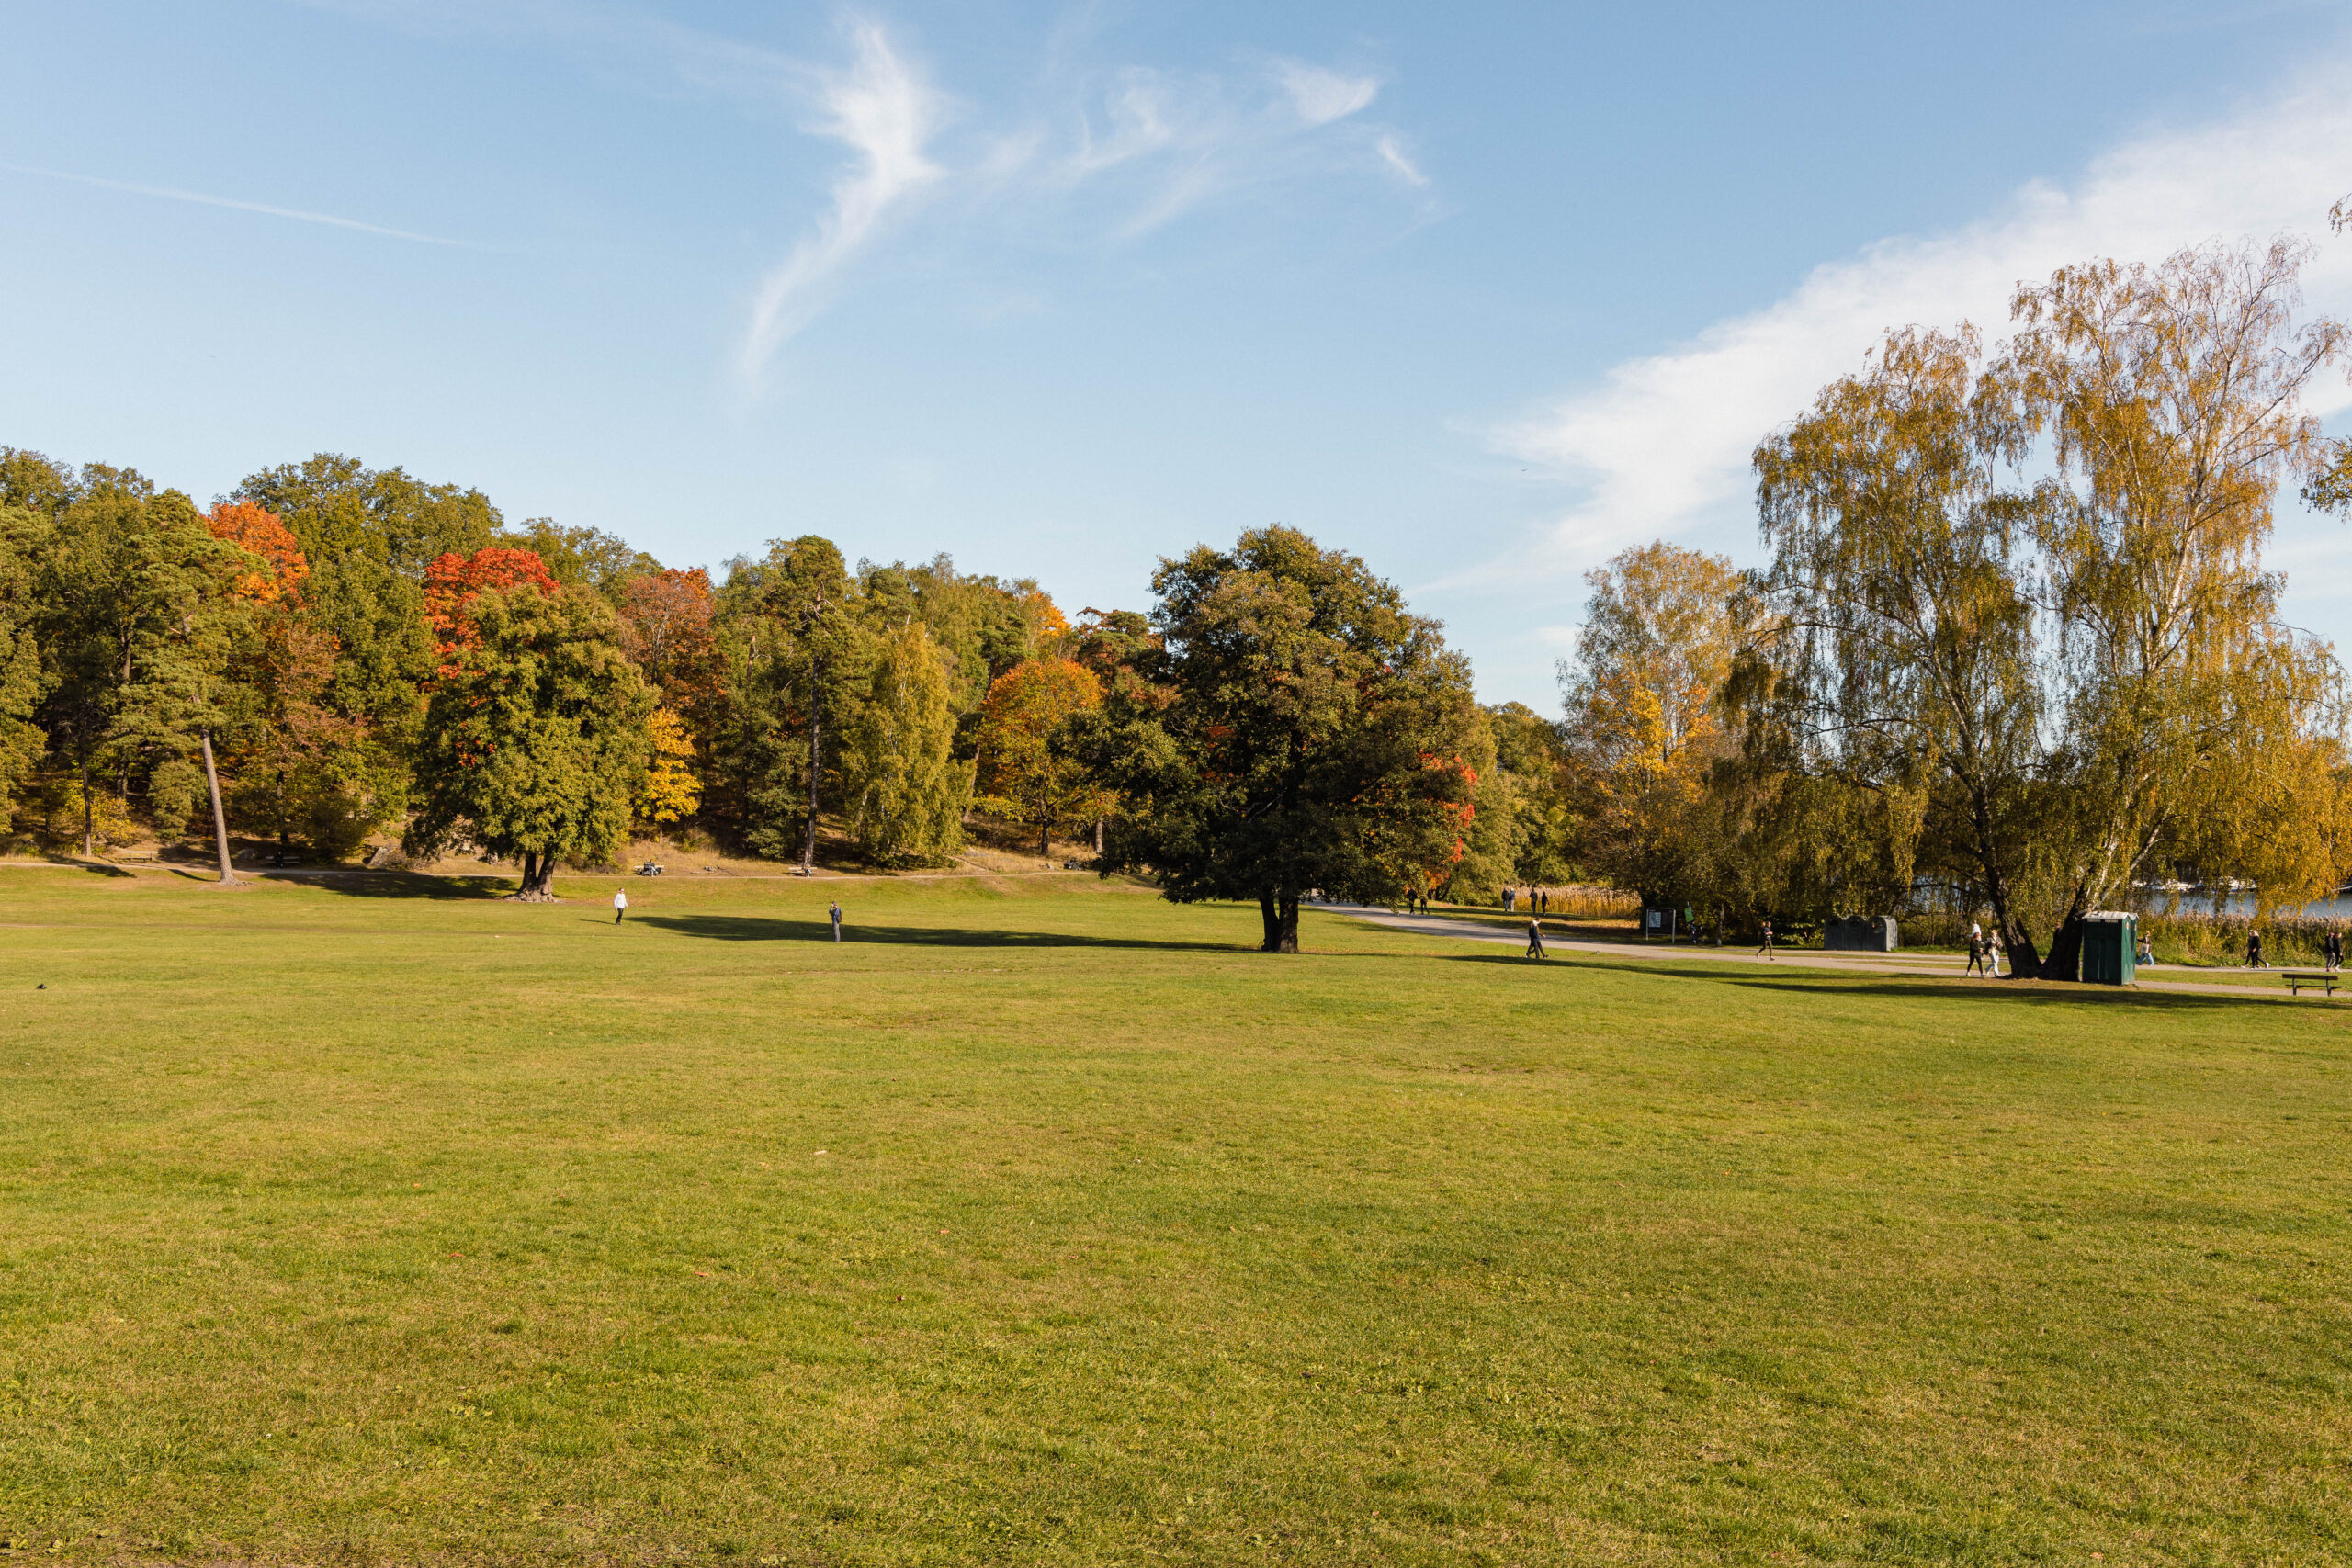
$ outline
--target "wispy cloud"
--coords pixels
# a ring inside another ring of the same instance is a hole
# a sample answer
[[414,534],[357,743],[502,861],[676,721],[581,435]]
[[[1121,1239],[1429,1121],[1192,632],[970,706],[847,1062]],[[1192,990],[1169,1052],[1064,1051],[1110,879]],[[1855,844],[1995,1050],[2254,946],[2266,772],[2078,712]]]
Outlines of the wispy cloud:
[[[2324,214],[2352,181],[2352,106],[2335,75],[2282,94],[2214,124],[2146,134],[2094,162],[2070,187],[2041,182],[2023,187],[2001,214],[1940,237],[1890,239],[1818,268],[1793,292],[1761,310],[1713,324],[1684,348],[1617,365],[1596,386],[1491,434],[1498,451],[1550,468],[1584,489],[1584,496],[1532,547],[1452,580],[1451,585],[1498,588],[1555,579],[1650,536],[1745,533],[1749,454],[1761,436],[1800,412],[1826,382],[1859,367],[1863,355],[1891,326],[1972,321],[1997,333],[2015,288],[2067,263],[2100,256],[2149,260],[2203,241],[2300,232],[2319,238],[2318,253],[2305,276],[2307,299],[2332,311],[2352,310],[2352,240],[2325,239]],[[2323,413],[2352,404],[2340,384],[2317,389]]]
[[1381,85],[1376,76],[1350,76],[1316,65],[1285,61],[1278,67],[1278,80],[1287,94],[1301,121],[1309,126],[1326,125],[1355,114],[1372,105]]
[[470,249],[492,248],[476,242],[443,237],[374,224],[340,216],[234,198],[172,187],[147,185],[63,171],[1,163],[0,170],[98,187],[121,193],[223,209],[338,228],[372,235],[432,245]]
[[761,284],[739,356],[739,369],[746,380],[755,382],[776,350],[808,321],[825,285],[867,241],[888,215],[944,175],[926,152],[942,116],[943,99],[895,51],[878,25],[865,21],[852,28],[854,61],[847,69],[821,75],[817,94],[822,115],[809,129],[848,145],[854,159],[832,187],[831,207],[810,232]]
[[1415,188],[1426,187],[1430,183],[1428,176],[1412,162],[1396,135],[1384,133],[1376,139],[1374,149],[1381,161],[1400,178]]
[[1380,75],[1289,59],[1241,58],[1229,72],[1182,73],[1107,60],[1097,16],[1080,7],[1042,41],[1035,74],[1019,104],[978,108],[954,101],[911,63],[895,34],[869,17],[848,16],[849,62],[831,68],[771,47],[691,27],[617,0],[297,0],[416,34],[537,39],[646,95],[730,98],[763,120],[780,109],[808,116],[803,130],[843,145],[850,156],[806,233],[759,282],[732,363],[742,383],[754,388],[781,350],[820,312],[853,263],[917,204],[1011,244],[1132,243],[1213,202],[1286,183],[1367,174],[1419,190],[1430,186],[1395,130],[1366,116],[1384,85]]

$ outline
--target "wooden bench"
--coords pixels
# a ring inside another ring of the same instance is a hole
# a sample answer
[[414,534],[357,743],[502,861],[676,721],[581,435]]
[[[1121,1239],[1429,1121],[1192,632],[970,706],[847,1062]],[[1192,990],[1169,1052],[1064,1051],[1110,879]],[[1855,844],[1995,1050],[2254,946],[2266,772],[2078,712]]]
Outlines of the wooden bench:
[[2290,995],[2299,996],[2301,986],[2308,985],[2323,989],[2330,998],[2344,977],[2336,972],[2302,972],[2288,971],[2281,974],[2282,980],[2290,986]]

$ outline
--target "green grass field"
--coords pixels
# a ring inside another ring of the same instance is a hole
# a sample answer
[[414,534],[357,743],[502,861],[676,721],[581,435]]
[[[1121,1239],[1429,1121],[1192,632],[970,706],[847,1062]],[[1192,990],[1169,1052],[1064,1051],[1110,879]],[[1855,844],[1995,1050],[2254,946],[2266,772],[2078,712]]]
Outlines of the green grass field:
[[[2324,1004],[1897,980],[1708,962],[1555,960],[1309,916],[1300,958],[1253,955],[1255,908],[1180,908],[1085,878],[924,884],[638,881],[631,922],[612,929],[606,880],[563,878],[560,907],[513,906],[456,884],[213,891],[171,875],[5,870],[0,946],[0,1529],[25,1560],[139,1562],[1911,1562],[2307,1563],[2352,1559],[2352,1014]],[[852,942],[820,941],[828,895],[849,907]]]

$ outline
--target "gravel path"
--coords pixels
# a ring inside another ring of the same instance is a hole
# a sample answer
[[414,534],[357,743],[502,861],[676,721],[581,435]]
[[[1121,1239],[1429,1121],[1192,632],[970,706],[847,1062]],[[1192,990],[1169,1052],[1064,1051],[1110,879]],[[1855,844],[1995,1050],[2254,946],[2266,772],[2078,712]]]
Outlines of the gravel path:
[[[1963,955],[1937,953],[1835,953],[1814,950],[1780,949],[1772,962],[1792,967],[1866,973],[1890,977],[1970,979]],[[1421,934],[1505,944],[1524,951],[1524,922],[1512,929],[1493,926],[1475,918],[1402,914],[1382,908],[1319,901],[1310,907],[1375,924]],[[1767,963],[1753,949],[1671,943],[1636,944],[1574,940],[1556,934],[1546,922],[1546,952],[1557,954],[1583,953],[1624,960],[1694,960],[1751,964]],[[2286,998],[2284,982],[2256,986],[2142,978],[2124,989],[2156,990],[2191,994]]]

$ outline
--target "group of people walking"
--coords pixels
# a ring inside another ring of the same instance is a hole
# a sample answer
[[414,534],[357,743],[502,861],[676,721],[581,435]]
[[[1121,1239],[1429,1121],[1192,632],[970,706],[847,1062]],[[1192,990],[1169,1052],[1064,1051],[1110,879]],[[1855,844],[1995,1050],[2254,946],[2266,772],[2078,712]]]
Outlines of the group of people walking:
[[[2334,972],[2342,969],[2344,942],[2342,931],[2332,924],[2320,940],[2322,960],[2326,970]],[[2265,956],[2262,932],[2258,929],[2249,931],[2246,948],[2245,966],[2249,968],[2263,968],[2268,966]]]
[[1998,931],[1986,932],[1978,922],[1972,921],[1968,941],[1969,959],[1966,974],[1980,974],[1988,977],[2000,977],[1999,966],[2004,955]]
[[1541,888],[1532,888],[1523,896],[1514,887],[1506,887],[1502,892],[1503,907],[1506,913],[1514,912],[1522,903],[1528,910],[1538,916],[1548,912],[1548,891]]

